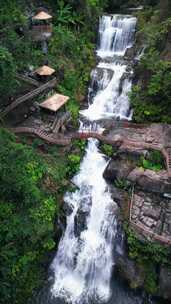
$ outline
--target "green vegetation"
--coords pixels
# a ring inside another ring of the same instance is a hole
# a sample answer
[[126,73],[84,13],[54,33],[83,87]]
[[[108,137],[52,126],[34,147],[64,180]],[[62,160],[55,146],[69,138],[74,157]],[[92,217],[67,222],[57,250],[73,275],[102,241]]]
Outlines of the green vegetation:
[[[0,293],[0,304],[24,304],[34,291],[42,286],[45,278],[45,273],[50,261],[50,255],[56,246],[54,225],[56,218],[61,214],[61,205],[63,193],[70,187],[69,179],[79,170],[80,164],[85,148],[86,142],[77,140],[67,149],[59,147],[49,146],[42,141],[38,139],[32,141],[25,138],[19,140],[7,131],[0,129],[0,226],[1,230],[0,241],[1,286]],[[58,80],[57,90],[71,98],[65,107],[71,112],[74,124],[76,126],[80,104],[84,99],[91,69],[96,64],[94,55],[96,36],[96,27],[99,15],[106,9],[110,11],[128,3],[126,0],[115,1],[101,0],[73,0],[63,1],[43,0],[40,5],[48,9],[53,16],[53,34],[48,44],[48,56],[49,64],[56,69]],[[160,22],[161,16],[159,11],[149,8],[146,11],[139,13],[139,26],[138,35],[143,36],[148,45],[145,54],[137,68],[137,74],[141,74],[146,83],[140,82],[136,84],[130,97],[134,110],[134,120],[139,121],[154,121],[171,122],[171,68],[166,47],[168,34],[171,23],[169,16]],[[28,14],[37,12],[38,1],[2,0],[0,8],[0,68],[1,80],[0,87],[0,108],[11,102],[11,98],[22,94],[22,84],[16,80],[16,73],[28,72],[43,64],[46,58],[41,49],[40,43],[33,42],[29,35],[29,29],[30,23]],[[168,252],[166,248],[139,242],[130,230],[128,236],[128,248],[130,257],[143,264],[144,268],[152,270],[146,280],[146,289],[152,293],[156,290],[155,269],[159,263],[169,265]],[[159,157],[153,155],[151,159],[141,159],[141,166],[157,170],[162,168],[162,162]],[[103,152],[110,157],[113,155],[113,148],[105,143],[102,147]],[[130,186],[123,180],[116,180],[116,186],[127,191]],[[138,5],[142,1],[128,1],[132,5]],[[157,2],[148,0],[146,4],[151,5]]]
[[[42,1],[42,6],[49,8],[53,16],[53,34],[48,44],[48,57],[49,65],[55,68],[57,72],[58,82],[58,91],[69,96],[70,100],[66,106],[69,111],[71,112],[74,124],[76,125],[80,103],[86,94],[87,85],[91,69],[95,64],[95,59],[94,55],[96,31],[95,29],[98,18],[107,2],[99,0],[73,1],[49,1]],[[40,43],[32,41],[29,32],[30,21],[28,17],[28,11],[37,12],[37,5],[36,1],[30,1],[29,6],[27,1],[13,0],[2,1],[0,9],[0,41],[2,46],[0,50],[0,69],[2,77],[0,88],[0,93],[3,98],[0,105],[5,104],[9,102],[8,97],[18,95],[22,89],[16,81],[15,76],[16,72],[22,73],[27,72],[31,69],[35,69],[44,63],[45,57],[42,51]],[[6,85],[8,80],[9,86]]]
[[[14,92],[16,88],[17,84],[16,79],[15,81],[16,67],[13,56],[12,55],[6,48],[2,47],[0,47],[0,72],[1,76],[0,89],[0,93],[2,98],[8,96]],[[8,82],[8,86],[7,84]]]
[[164,164],[164,160],[162,155],[160,151],[154,151],[150,152],[150,153],[147,158],[141,157],[139,163],[138,162],[139,167],[142,167],[144,169],[148,169],[156,171],[159,171],[165,168]]
[[58,203],[53,195],[49,196],[48,191],[45,189],[44,184],[48,170],[47,164],[35,153],[33,149],[25,145],[16,143],[15,137],[2,129],[0,131],[0,142],[1,146],[0,153],[0,200],[1,204],[0,211],[1,233],[0,241],[1,245],[0,255],[1,273],[1,278],[0,303],[24,303],[25,299],[31,295],[33,289],[39,286],[44,276],[44,270],[41,265],[47,263],[47,252],[56,246],[53,239],[54,233],[54,220],[58,211]]
[[81,159],[79,155],[74,154],[70,154],[68,157],[69,164],[68,167],[68,171],[69,175],[72,175],[76,174],[79,170],[80,162]]
[[108,156],[108,157],[112,157],[114,153],[113,148],[111,145],[107,144],[102,144],[101,147],[102,152]]
[[72,177],[74,175],[79,171],[80,167],[80,163],[85,151],[86,143],[86,141],[84,140],[74,140],[73,142],[72,149],[73,153],[69,154],[67,158],[67,172],[68,178]]
[[117,188],[125,191],[129,191],[130,193],[131,189],[131,185],[129,181],[123,178],[116,178],[116,180],[114,182],[115,187],[117,187]]
[[[4,130],[0,130],[0,139],[1,145],[0,156],[0,198],[1,206],[0,211],[1,227],[0,248],[1,280],[0,303],[4,304],[11,303],[23,304],[31,296],[34,290],[42,286],[46,270],[49,264],[49,255],[56,245],[54,241],[55,235],[54,222],[61,212],[60,205],[64,191],[71,189],[69,180],[79,169],[80,161],[85,149],[85,141],[74,141],[69,151],[59,147],[51,147],[38,139],[34,139],[30,148],[30,140],[20,138],[20,143],[16,143],[16,138]],[[91,70],[95,63],[94,53],[97,21],[105,5],[105,1],[97,0],[75,1],[49,1],[42,1],[41,5],[48,9],[53,14],[53,34],[48,44],[48,56],[49,64],[56,69],[58,80],[58,91],[69,96],[70,100],[65,107],[71,112],[74,123],[76,126],[80,102],[84,99]],[[0,92],[1,98],[0,107],[12,102],[10,98],[20,95],[23,91],[22,84],[16,81],[16,73],[24,73],[36,68],[44,63],[45,57],[38,42],[32,42],[29,32],[30,21],[28,15],[37,11],[37,1],[6,0],[1,2],[0,11],[0,67],[1,77]]]
[[145,279],[144,286],[147,292],[152,294],[156,293],[157,289],[157,267],[160,265],[165,265],[169,267],[171,267],[170,255],[170,251],[168,247],[163,246],[156,243],[151,243],[147,241],[140,241],[136,236],[135,232],[126,224],[124,226],[127,237],[128,253],[130,258],[135,260],[138,264],[142,266],[145,274]]
[[79,150],[79,154],[82,156],[80,157],[83,157],[87,143],[87,142],[88,141],[84,140],[77,139],[73,141],[73,145],[78,152]]
[[56,245],[54,241],[55,233],[54,224],[56,219],[60,214],[60,205],[64,192],[69,189],[69,179],[78,171],[81,158],[84,152],[85,142],[75,141],[69,151],[64,155],[59,147],[46,145],[43,141],[35,139],[32,144],[32,147],[27,145],[27,139],[24,137],[21,143],[16,143],[16,138],[7,131],[0,129],[0,142],[1,146],[0,153],[0,219],[1,225],[0,248],[1,280],[0,303],[25,303],[25,299],[30,297],[34,289],[42,285],[45,278],[45,272],[49,262],[48,254],[53,250]]
[[134,110],[134,120],[137,122],[164,122],[171,123],[171,73],[170,50],[168,34],[170,30],[171,22],[169,7],[165,8],[163,3],[160,10],[156,6],[156,9],[149,8],[144,11],[137,14],[138,18],[138,24],[137,41],[146,45],[145,55],[141,58],[140,62],[136,68],[136,76],[138,79],[138,83],[134,86],[130,96],[130,100]]

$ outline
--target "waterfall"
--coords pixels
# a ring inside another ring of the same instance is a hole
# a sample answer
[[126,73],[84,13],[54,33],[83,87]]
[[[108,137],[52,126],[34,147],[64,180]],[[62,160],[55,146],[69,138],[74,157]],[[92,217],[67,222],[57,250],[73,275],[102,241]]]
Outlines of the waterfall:
[[127,16],[116,15],[112,16],[103,16],[100,20],[99,33],[100,31],[100,46],[97,52],[99,56],[103,58],[108,57],[113,57],[113,55],[121,56],[125,56],[124,55],[127,49],[128,48],[132,47],[134,39],[134,35],[136,22],[136,18],[131,16]]
[[[114,263],[114,247],[117,230],[117,205],[112,199],[108,186],[103,177],[103,173],[108,161],[104,155],[99,152],[98,145],[98,141],[94,139],[89,139],[85,155],[81,164],[79,173],[72,179],[79,189],[72,193],[66,193],[64,200],[72,209],[71,214],[67,216],[67,223],[65,232],[60,241],[57,253],[52,263],[51,268],[54,274],[54,281],[51,291],[52,297],[74,304],[86,304],[104,302],[108,302],[111,295],[111,276]],[[131,47],[133,43],[133,34],[135,29],[136,19],[130,16],[103,16],[100,20],[99,32],[100,38],[100,44],[97,54],[101,58],[97,67],[92,73],[92,77],[91,86],[89,90],[89,104],[88,109],[80,112],[82,118],[84,116],[89,123],[85,125],[82,119],[80,126],[80,130],[95,129],[100,131],[99,119],[111,117],[117,117],[127,119],[131,119],[131,114],[127,95],[131,88],[131,81],[129,73],[127,71],[127,65],[123,58],[127,48]],[[104,60],[109,56],[111,60]]]

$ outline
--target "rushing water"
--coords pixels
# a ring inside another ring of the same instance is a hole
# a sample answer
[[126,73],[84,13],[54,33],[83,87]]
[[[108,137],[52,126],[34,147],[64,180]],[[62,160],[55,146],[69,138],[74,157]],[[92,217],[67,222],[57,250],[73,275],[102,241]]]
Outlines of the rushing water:
[[[111,282],[112,271],[115,263],[115,255],[117,239],[117,205],[112,199],[108,186],[103,177],[103,173],[108,161],[105,156],[100,153],[98,149],[98,141],[94,139],[89,139],[84,159],[83,159],[79,173],[74,177],[73,181],[79,189],[73,193],[66,193],[64,200],[71,210],[70,215],[67,216],[67,223],[65,232],[59,243],[58,250],[51,266],[54,279],[48,296],[48,300],[44,300],[40,303],[65,303],[80,304],[103,303],[129,304],[136,303],[143,303],[139,297],[129,295],[125,289],[118,284],[117,278]],[[80,130],[95,128],[100,131],[99,119],[111,117],[125,118],[130,119],[131,114],[127,95],[131,88],[131,82],[129,73],[127,73],[127,65],[124,61],[123,57],[127,49],[132,46],[133,42],[136,20],[136,18],[129,16],[120,16],[103,16],[100,20],[99,32],[100,38],[100,46],[97,53],[100,59],[98,66],[92,73],[92,82],[89,91],[89,105],[87,110],[81,111],[81,117],[86,117],[86,125],[82,119]]]

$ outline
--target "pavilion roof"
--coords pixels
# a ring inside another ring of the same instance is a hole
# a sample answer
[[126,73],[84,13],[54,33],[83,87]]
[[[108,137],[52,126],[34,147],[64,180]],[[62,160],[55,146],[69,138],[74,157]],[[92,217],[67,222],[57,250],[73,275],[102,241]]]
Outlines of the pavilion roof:
[[69,99],[69,98],[70,97],[66,96],[56,93],[40,104],[40,107],[50,110],[54,112],[58,112],[56,111],[63,106]]
[[44,66],[38,68],[38,69],[35,70],[35,73],[41,76],[48,76],[52,75],[55,71],[54,69],[46,65],[42,65]]
[[33,17],[32,19],[35,20],[47,20],[52,19],[52,16],[44,11],[42,11],[40,12],[34,16]]

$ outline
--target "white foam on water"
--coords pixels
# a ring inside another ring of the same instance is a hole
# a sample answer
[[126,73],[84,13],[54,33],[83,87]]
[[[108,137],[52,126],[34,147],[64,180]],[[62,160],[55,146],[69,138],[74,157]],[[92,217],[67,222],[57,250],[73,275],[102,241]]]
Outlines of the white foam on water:
[[[66,229],[64,234],[60,241],[56,255],[51,266],[54,273],[54,282],[51,291],[53,297],[62,298],[67,302],[75,304],[92,303],[95,299],[99,302],[104,302],[108,301],[111,295],[111,290],[110,285],[112,270],[114,263],[113,250],[117,228],[116,214],[117,206],[113,200],[107,184],[103,177],[103,173],[107,165],[108,161],[104,155],[98,150],[98,141],[95,139],[89,139],[85,155],[81,164],[79,173],[72,179],[78,188],[74,193],[66,193],[64,200],[72,209],[71,213],[67,218]],[[97,67],[102,71],[100,79],[95,69],[92,73],[92,85],[97,84],[97,91],[87,110],[80,111],[81,115],[87,119],[85,124],[82,119],[80,126],[80,132],[95,130],[101,133],[101,128],[95,121],[104,117],[111,117],[111,116],[130,119],[128,96],[127,95],[131,88],[131,80],[125,76],[127,65],[122,61],[114,59],[107,63],[103,59],[110,54],[112,57],[118,55],[123,56],[127,48],[131,46],[133,42],[133,34],[135,27],[136,19],[129,16],[103,16],[100,21],[100,46],[97,54],[103,58]],[[86,226],[79,231],[75,221],[78,220],[79,212],[82,212]],[[111,70],[112,74],[107,71]]]

